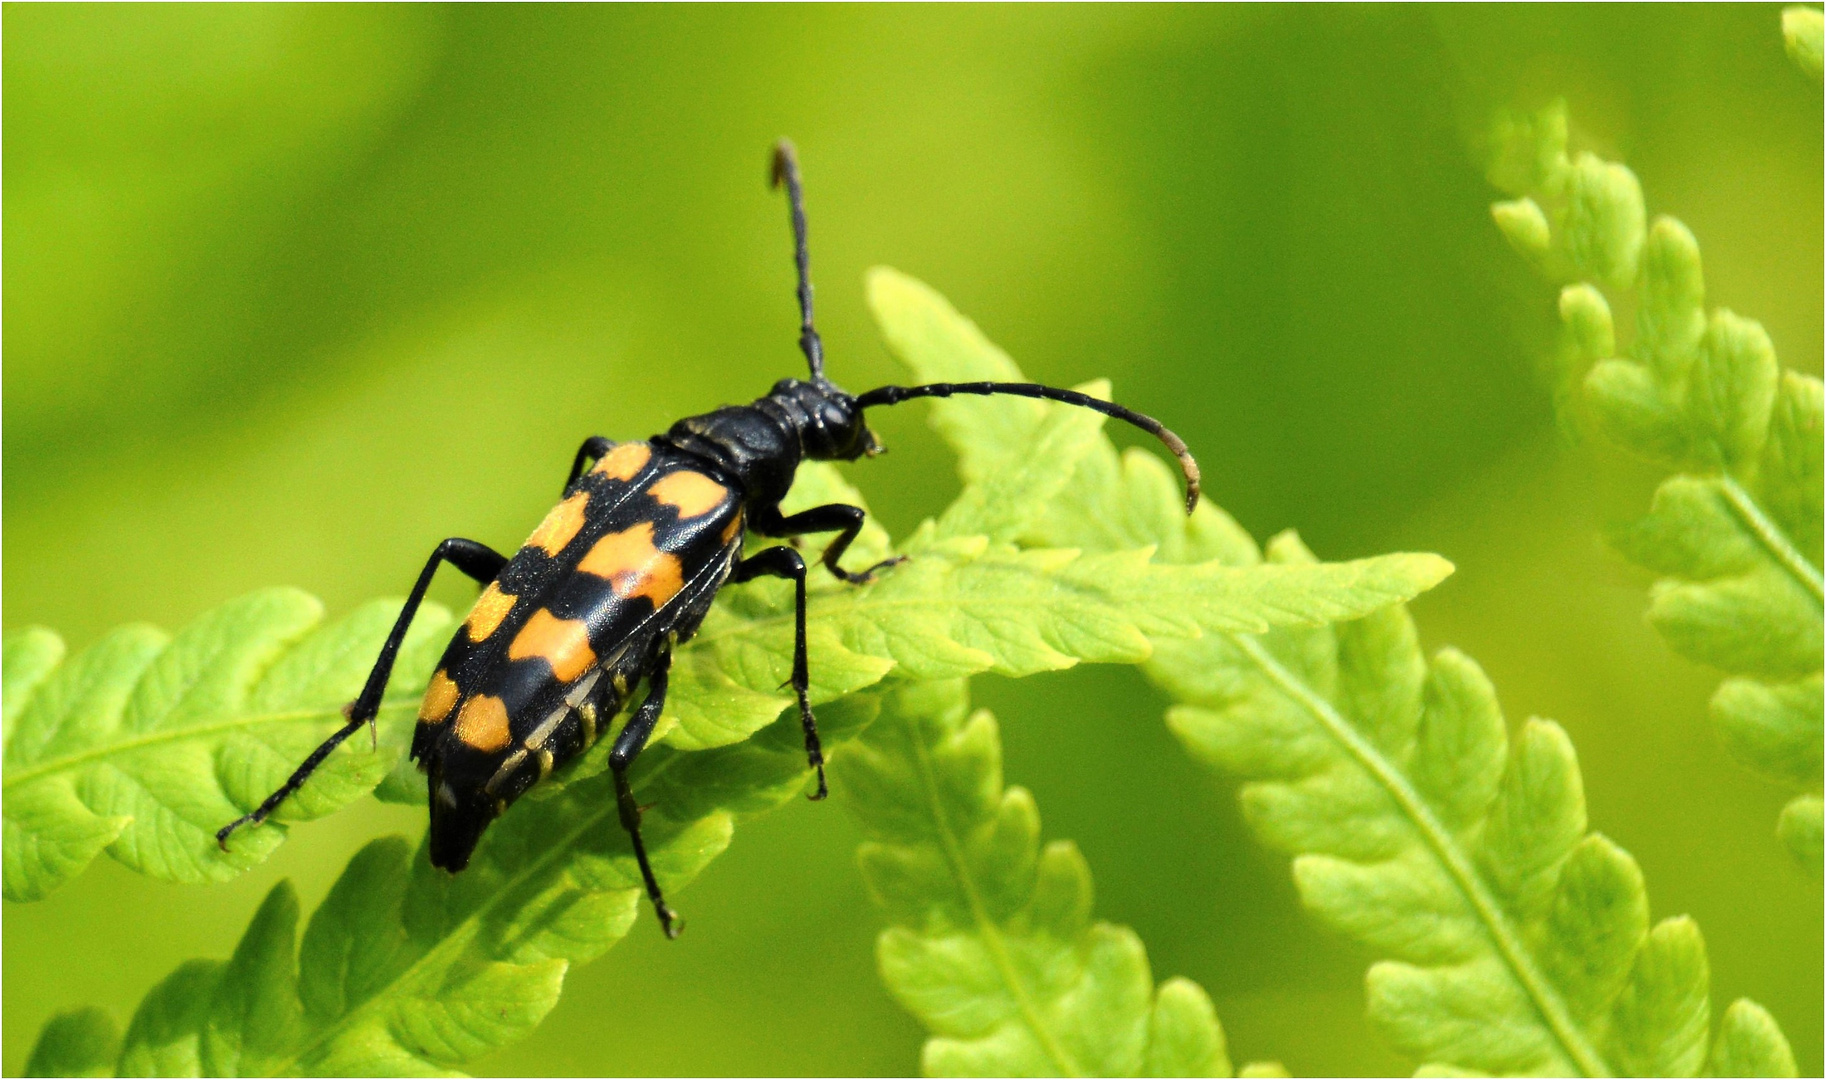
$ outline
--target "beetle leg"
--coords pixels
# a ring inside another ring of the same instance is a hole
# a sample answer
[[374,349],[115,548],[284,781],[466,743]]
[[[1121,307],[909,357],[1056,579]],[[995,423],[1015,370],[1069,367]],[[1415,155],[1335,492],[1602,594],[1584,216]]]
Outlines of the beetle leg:
[[620,822],[629,836],[645,886],[665,934],[669,939],[678,937],[684,924],[667,905],[651,867],[640,829],[642,808],[636,802],[627,775],[635,759],[644,747],[662,712],[667,691],[671,653],[667,648],[656,652],[652,669],[648,675],[648,692],[645,699],[618,736],[611,750],[609,760],[615,783]]
[[850,584],[860,585],[872,582],[877,571],[907,560],[903,555],[886,559],[858,573],[840,568],[838,561],[858,535],[866,517],[866,512],[860,507],[847,504],[826,504],[783,518],[775,507],[770,513],[757,511],[753,514],[751,528],[762,535],[780,537],[819,532],[838,531],[838,535],[825,549],[820,560],[834,576]]
[[796,695],[809,766],[816,770],[818,783],[816,792],[809,797],[814,801],[823,799],[828,793],[824,769],[824,760],[814,717],[808,701],[809,682],[806,631],[807,598],[806,593],[806,567],[800,555],[788,547],[767,548],[736,565],[730,576],[731,583],[741,583],[763,575],[792,579],[795,584],[795,642],[792,672],[789,681]]
[[226,851],[228,838],[238,827],[262,824],[285,799],[298,790],[329,755],[354,732],[374,720],[404,638],[440,563],[447,562],[480,583],[493,581],[508,559],[480,542],[459,538],[449,538],[440,543],[428,560],[395,623],[358,698],[343,710],[348,722],[313,751],[288,779],[254,810],[217,831],[218,845]]
[[563,490],[567,493],[584,471],[586,462],[599,459],[617,444],[602,436],[591,436],[582,443],[575,457],[568,477]]

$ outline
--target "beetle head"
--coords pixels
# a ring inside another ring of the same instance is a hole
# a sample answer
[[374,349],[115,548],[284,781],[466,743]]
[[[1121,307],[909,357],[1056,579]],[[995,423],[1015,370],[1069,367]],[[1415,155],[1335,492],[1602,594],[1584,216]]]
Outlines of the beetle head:
[[884,448],[864,421],[863,412],[855,398],[824,378],[810,382],[793,379],[782,379],[773,386],[769,398],[792,405],[805,457],[814,460],[852,460],[881,453]]

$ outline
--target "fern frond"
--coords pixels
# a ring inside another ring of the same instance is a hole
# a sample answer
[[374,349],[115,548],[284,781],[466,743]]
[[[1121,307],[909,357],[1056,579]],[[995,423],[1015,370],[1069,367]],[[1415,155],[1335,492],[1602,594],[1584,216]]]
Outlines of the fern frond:
[[846,754],[846,801],[871,837],[858,852],[864,879],[895,925],[881,933],[876,950],[883,981],[898,1000],[932,1032],[922,1051],[922,1073],[933,1076],[1230,1076],[1231,1066],[1215,1011],[1203,988],[1181,977],[1154,986],[1143,944],[1130,929],[1092,921],[1092,875],[1077,847],[1066,840],[1040,846],[1038,812],[1027,790],[1002,786],[1001,743],[994,718],[985,711],[970,713],[964,684],[952,680],[898,688],[887,695],[881,716]]
[[[34,628],[6,639],[4,698],[17,717],[5,746],[5,886],[8,899],[37,899],[77,873],[102,850],[145,874],[186,882],[223,880],[264,859],[282,839],[282,828],[249,830],[224,854],[213,831],[261,801],[343,717],[397,611],[397,602],[377,601],[326,627],[317,601],[292,589],[245,596],[207,614],[172,640],[150,627],[123,627],[66,663],[55,635]],[[1246,570],[1220,565],[1187,567],[1151,565],[1145,552],[1026,551],[979,536],[955,536],[929,523],[903,547],[913,558],[865,589],[825,579],[813,592],[809,617],[814,701],[826,702],[872,685],[892,670],[904,678],[948,678],[983,671],[1022,676],[1087,661],[1137,663],[1149,654],[1151,639],[1346,617],[1423,592],[1450,570],[1435,556],[1394,556],[1326,566]],[[727,591],[695,639],[679,650],[660,738],[684,749],[704,749],[740,741],[779,716],[792,650],[792,591],[785,583],[765,582]],[[448,615],[427,608],[416,621],[382,709],[378,752],[352,739],[277,816],[283,821],[313,818],[334,810],[393,775],[388,795],[412,802],[422,797],[422,783],[402,759],[416,704],[440,649]],[[786,507],[862,499],[827,465],[807,465]],[[887,538],[876,528],[856,544],[860,557],[888,551]]]
[[[458,876],[438,871],[402,837],[377,839],[355,856],[298,937],[299,908],[289,882],[274,887],[228,961],[199,960],[182,965],[143,999],[109,1068],[123,1075],[424,1075],[449,1071],[528,1034],[557,1002],[568,967],[600,955],[630,930],[645,894],[617,815],[611,779],[598,773],[541,790],[487,831],[470,867]],[[638,762],[634,781],[642,803],[652,803],[644,825],[656,872],[675,893],[727,846],[736,816],[769,808],[794,797],[803,781],[804,761],[795,718],[787,718],[742,744],[694,754],[657,746]],[[841,761],[842,747],[874,713],[874,702],[866,694],[823,710],[827,740]],[[40,1039],[63,1060],[97,1061],[100,1036],[78,1040],[62,1017]]]
[[[525,1035],[555,1003],[567,965],[597,956],[626,933],[636,915],[640,881],[616,821],[603,741],[571,769],[539,788],[487,832],[469,869],[454,877],[434,871],[400,839],[377,841],[356,858],[313,918],[293,961],[297,908],[287,886],[276,888],[228,964],[200,961],[183,966],[148,996],[130,1027],[116,1066],[123,1071],[194,1075],[200,1072],[417,1073],[451,1068]],[[647,839],[660,877],[675,891],[727,844],[735,815],[761,811],[792,797],[803,782],[805,765],[796,720],[788,716],[743,742],[697,751],[657,746],[641,757],[634,777],[640,802],[653,805]],[[873,699],[864,693],[823,707],[820,720],[836,771],[843,768],[843,743],[872,715]],[[1168,1046],[1199,1047],[1195,1002],[1177,988],[1163,999],[1161,1061],[1172,1060]]]
[[[186,882],[222,881],[263,860],[283,837],[283,828],[255,830],[226,854],[215,843],[214,831],[272,791],[342,718],[340,710],[356,694],[398,610],[398,601],[376,601],[326,625],[318,601],[296,590],[274,589],[243,596],[200,617],[174,638],[143,624],[118,628],[67,662],[56,634],[34,627],[5,638],[3,694],[8,718],[4,755],[4,892],[8,901],[39,899],[81,871],[102,850],[144,874]],[[427,606],[402,650],[394,686],[383,703],[377,750],[357,739],[354,751],[336,755],[278,816],[281,821],[307,820],[337,809],[374,787],[402,755],[418,696],[441,648],[448,613]]]
[[[1528,1072],[1563,1075],[1695,1075],[1709,1063],[1718,1070],[1792,1076],[1793,1058],[1774,1021],[1754,1002],[1736,1002],[1711,1040],[1708,974],[1698,928],[1684,917],[1650,926],[1646,891],[1634,859],[1600,834],[1588,833],[1581,780],[1572,748],[1559,726],[1538,719],[1523,726],[1512,748],[1492,687],[1472,660],[1449,649],[1427,662],[1405,609],[1396,606],[1338,625],[1160,641],[1144,669],[1180,701],[1168,723],[1198,757],[1251,780],[1243,790],[1245,813],[1263,840],[1292,854],[1301,899],[1319,918],[1389,957],[1373,966],[1366,980],[1372,1017],[1397,1045],[1426,1064],[1427,1073]],[[1265,557],[1241,528],[1212,506],[1186,519],[1167,467],[1143,451],[1121,455],[1104,438],[1084,452],[1073,480],[1019,535],[1096,550],[1154,544],[1157,560],[1256,566]],[[932,323],[957,318],[931,291],[879,270],[871,281],[878,319],[905,319],[916,305]],[[902,352],[923,379],[985,377],[955,369],[941,350]],[[1268,565],[1300,565],[1313,557],[1288,534],[1268,545]],[[1017,378],[1011,364],[994,377]]]
[[[948,513],[923,524],[897,549],[911,558],[861,590],[823,578],[811,592],[808,617],[813,702],[830,700],[873,684],[891,671],[902,680],[955,678],[987,671],[1016,677],[1091,662],[1137,663],[1148,655],[1152,638],[1193,636],[1212,629],[1253,629],[1347,617],[1426,590],[1450,573],[1449,563],[1432,555],[1394,555],[1292,571],[1241,570],[1224,565],[1166,566],[1149,561],[1146,551],[1082,553],[1068,549],[1031,550],[979,534],[958,535],[966,515]],[[668,739],[687,749],[727,744],[772,720],[788,702],[778,688],[789,672],[793,629],[791,584],[764,580],[729,592],[675,662],[668,715],[678,722]],[[804,466],[785,510],[835,501],[866,503],[829,465]],[[867,531],[854,547],[857,564],[892,553],[884,533]],[[990,483],[1010,498],[992,501],[1006,514],[1012,506],[1040,504],[1014,496],[999,477]],[[955,505],[991,505],[971,483]],[[1092,430],[1076,436],[1092,446],[1100,437]]]
[[[1319,919],[1388,956],[1370,968],[1366,983],[1371,1018],[1395,1045],[1423,1062],[1496,1073],[1693,1076],[1706,1066],[1709,1037],[1709,974],[1698,928],[1682,916],[1651,926],[1646,890],[1633,858],[1599,833],[1588,833],[1582,783],[1573,747],[1551,721],[1529,720],[1510,742],[1492,687],[1473,660],[1449,649],[1426,661],[1406,611],[1398,607],[1331,628],[1162,644],[1148,671],[1180,700],[1168,723],[1196,757],[1250,780],[1242,792],[1245,815],[1263,841],[1294,855],[1294,877],[1303,902]],[[1772,1021],[1750,1002],[1736,1006],[1765,1020],[1753,1068],[1760,1075],[1792,1075],[1792,1058]],[[1289,535],[1269,545],[1270,561],[1303,561],[1311,555]]]
[[[1530,121],[1507,121],[1504,152],[1491,178],[1521,196],[1492,210],[1511,242],[1554,279],[1571,280],[1559,296],[1562,331],[1557,380],[1564,412],[1588,409],[1592,422],[1625,449],[1680,471],[1658,489],[1646,518],[1611,535],[1624,556],[1663,576],[1652,588],[1648,617],[1676,652],[1731,674],[1714,695],[1709,711],[1720,738],[1740,761],[1768,776],[1818,789],[1821,781],[1823,609],[1822,554],[1822,387],[1820,380],[1782,368],[1761,325],[1721,309],[1706,313],[1699,246],[1685,226],[1665,216],[1644,227],[1640,186],[1627,168],[1584,154],[1568,157],[1564,103],[1556,103]],[[1779,834],[1805,864],[1820,866],[1818,795],[1798,797],[1783,814]],[[1612,322],[1611,303],[1599,286],[1635,305],[1637,326],[1631,341],[1621,344]],[[1788,19],[1791,49],[1805,20]],[[1819,12],[1810,13],[1817,43]]]

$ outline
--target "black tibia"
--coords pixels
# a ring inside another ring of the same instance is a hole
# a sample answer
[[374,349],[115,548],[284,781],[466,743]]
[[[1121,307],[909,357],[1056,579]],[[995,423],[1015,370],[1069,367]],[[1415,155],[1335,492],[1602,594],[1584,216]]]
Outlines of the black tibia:
[[632,763],[644,747],[662,713],[667,691],[671,653],[662,649],[657,653],[648,676],[648,695],[616,739],[610,754],[610,763],[615,782],[620,822],[629,836],[645,886],[663,930],[668,938],[676,938],[683,928],[683,923],[668,906],[652,870],[641,832],[641,809],[635,801],[628,776]]
[[591,436],[582,443],[575,457],[568,477],[563,490],[567,491],[583,473],[587,463],[599,459],[615,446],[614,442],[602,436]]
[[759,534],[772,537],[796,536],[801,534],[834,531],[840,532],[823,553],[820,560],[834,576],[848,583],[859,585],[872,581],[876,571],[905,561],[905,557],[896,557],[883,560],[858,573],[847,571],[839,566],[839,560],[860,532],[867,513],[860,507],[846,504],[826,504],[786,517],[781,516],[777,507],[758,508],[752,512],[750,528]]
[[495,580],[508,558],[477,541],[450,537],[439,544],[425,565],[405,603],[358,698],[343,709],[348,722],[313,751],[290,777],[252,812],[228,824],[216,833],[218,844],[226,851],[228,838],[240,826],[264,822],[285,799],[298,790],[329,755],[354,732],[376,716],[402,642],[440,563],[447,562],[482,585]]
[[817,772],[817,791],[809,797],[815,801],[823,799],[828,794],[821,746],[808,697],[809,684],[806,631],[806,567],[800,555],[789,547],[774,547],[762,551],[738,564],[732,571],[730,583],[741,583],[763,575],[792,579],[795,584],[795,640],[792,672],[788,682],[795,692],[805,741],[808,763]]

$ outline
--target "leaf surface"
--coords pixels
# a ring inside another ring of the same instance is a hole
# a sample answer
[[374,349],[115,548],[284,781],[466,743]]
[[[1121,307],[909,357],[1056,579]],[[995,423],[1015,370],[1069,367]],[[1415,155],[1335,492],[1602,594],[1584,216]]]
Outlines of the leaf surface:
[[[355,696],[398,609],[398,601],[376,601],[326,625],[318,601],[296,590],[272,589],[243,596],[203,615],[173,638],[147,626],[122,626],[67,661],[56,635],[34,627],[5,639],[5,700],[14,711],[4,753],[4,881],[7,900],[38,900],[79,872],[101,851],[154,877],[193,883],[224,880],[263,860],[283,838],[283,826],[249,831],[226,854],[217,847],[213,833],[276,788],[312,748],[344,721],[339,709]],[[422,612],[402,652],[393,687],[383,704],[380,746],[372,750],[358,737],[275,815],[280,822],[306,820],[331,812],[373,787],[401,755],[411,717],[449,616],[430,606]]]
[[[569,967],[600,955],[629,932],[645,903],[639,873],[616,816],[612,779],[599,770],[548,787],[490,828],[461,876],[438,871],[402,837],[376,839],[354,857],[299,935],[299,907],[289,882],[274,887],[228,960],[187,962],[143,999],[113,1066],[121,1075],[441,1075],[530,1033],[556,1003]],[[656,872],[675,897],[727,845],[737,813],[765,810],[795,796],[806,774],[796,717],[788,717],[746,743],[693,754],[658,746],[639,759],[634,780],[642,804],[653,804],[644,827]],[[844,745],[874,714],[874,702],[865,696],[824,710],[824,732],[835,761],[843,761]],[[71,1041],[58,1027],[40,1039],[48,1047]]]

